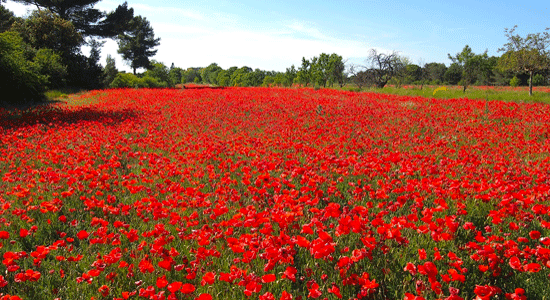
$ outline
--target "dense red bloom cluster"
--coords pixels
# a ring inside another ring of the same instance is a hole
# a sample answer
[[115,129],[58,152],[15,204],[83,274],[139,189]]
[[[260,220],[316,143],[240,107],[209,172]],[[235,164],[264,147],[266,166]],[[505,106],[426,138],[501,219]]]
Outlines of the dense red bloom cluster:
[[90,92],[64,105],[22,112],[0,111],[0,299],[74,299],[78,298],[149,299],[489,299],[534,299],[550,293],[547,282],[550,269],[550,109],[548,105],[477,101],[465,99],[443,100],[328,90],[296,89],[228,88],[224,89],[147,90],[126,89]]

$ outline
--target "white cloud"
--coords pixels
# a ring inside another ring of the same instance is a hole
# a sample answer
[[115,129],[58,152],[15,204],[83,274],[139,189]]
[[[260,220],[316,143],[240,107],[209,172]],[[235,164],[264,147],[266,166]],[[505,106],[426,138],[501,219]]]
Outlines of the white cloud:
[[18,3],[11,1],[7,1],[6,3],[2,3],[3,6],[14,13],[15,15],[20,17],[28,15],[34,8],[31,6],[26,5],[19,3]]
[[[150,22],[156,36],[161,38],[157,54],[153,59],[160,61],[169,66],[172,62],[179,67],[203,67],[215,62],[224,68],[246,66],[268,70],[283,71],[292,65],[299,66],[302,57],[310,58],[321,53],[336,53],[353,61],[366,56],[371,45],[367,43],[370,37],[352,36],[335,32],[328,32],[314,23],[297,20],[281,20],[274,22],[253,23],[239,16],[216,11],[212,12],[161,6],[129,3],[130,7],[134,8],[135,14],[145,16]],[[115,41],[108,40],[102,50],[101,64],[105,64],[106,56],[109,54],[115,58],[118,69],[132,71],[117,52],[118,46]],[[119,1],[105,0],[98,3],[95,7],[101,10],[110,11],[120,5]],[[12,7],[20,4],[9,2]],[[88,53],[89,49],[84,48],[83,52]],[[384,53],[386,49],[376,48]]]

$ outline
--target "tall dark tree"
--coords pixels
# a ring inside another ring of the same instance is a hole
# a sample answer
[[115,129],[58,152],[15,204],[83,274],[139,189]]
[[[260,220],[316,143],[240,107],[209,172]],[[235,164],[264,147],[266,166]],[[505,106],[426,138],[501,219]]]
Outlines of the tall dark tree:
[[102,0],[13,0],[13,1],[37,7],[38,11],[44,9],[52,12],[64,19],[72,22],[76,29],[84,36],[93,36],[105,38],[113,38],[125,30],[127,25],[133,19],[133,9],[129,8],[126,2],[118,6],[117,9],[109,13],[104,12],[94,8],[94,5]]
[[118,36],[118,43],[119,47],[118,51],[122,56],[124,60],[128,61],[133,70],[134,74],[136,74],[136,68],[150,68],[150,62],[149,58],[155,55],[157,50],[152,49],[160,45],[160,38],[155,38],[153,29],[148,21],[145,17],[135,16],[130,23],[130,30]]
[[27,19],[15,22],[11,28],[22,36],[24,42],[37,49],[47,48],[58,52],[65,60],[69,57],[79,52],[83,41],[81,34],[77,32],[74,26],[70,21],[66,20],[51,12],[46,10],[34,11]]
[[25,104],[29,102],[43,99],[43,94],[46,78],[33,70],[33,65],[25,56],[25,45],[19,34],[11,31],[0,33],[0,76],[3,80],[0,80],[0,89],[4,95],[0,100],[0,104],[17,105]]
[[115,60],[111,55],[107,55],[105,69],[104,67],[103,72],[104,82],[103,80],[104,87],[109,87],[118,73],[116,66]]
[[431,82],[434,83],[438,84],[444,81],[444,75],[447,69],[447,68],[444,63],[439,63],[431,62],[433,63],[428,63],[424,65],[424,71],[423,73],[426,79]]
[[14,13],[7,9],[2,5],[0,3],[0,33],[4,32],[8,30],[9,30],[12,25],[17,19],[14,14]]

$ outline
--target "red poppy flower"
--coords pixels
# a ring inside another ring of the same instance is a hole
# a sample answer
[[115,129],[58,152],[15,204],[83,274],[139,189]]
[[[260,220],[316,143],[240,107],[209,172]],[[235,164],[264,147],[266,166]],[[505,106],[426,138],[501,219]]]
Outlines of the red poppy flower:
[[[194,292],[195,290],[195,286],[189,283],[188,283],[181,285],[181,283],[180,282],[181,287],[180,291],[185,294],[189,294]],[[172,292],[169,285],[168,289]],[[173,282],[172,284],[174,284]]]

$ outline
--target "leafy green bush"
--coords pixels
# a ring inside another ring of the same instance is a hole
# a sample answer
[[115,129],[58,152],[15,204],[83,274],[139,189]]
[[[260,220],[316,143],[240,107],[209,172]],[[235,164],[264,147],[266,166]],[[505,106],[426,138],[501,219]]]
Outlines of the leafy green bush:
[[33,71],[33,63],[25,59],[24,52],[25,45],[20,35],[16,32],[8,31],[0,34],[0,77],[3,78],[0,82],[0,89],[3,95],[3,101],[11,105],[21,104],[44,99],[44,86],[46,82],[46,78]]
[[118,73],[114,79],[110,84],[111,89],[112,88],[119,88],[134,87],[134,84],[137,79],[138,78],[134,75],[129,73]]
[[533,80],[532,82],[533,86],[544,86],[548,84],[548,78],[540,74],[537,74],[533,76]]
[[510,86],[514,87],[518,87],[520,85],[521,81],[517,76],[514,76],[510,81],[510,83],[509,81]]
[[63,65],[61,56],[50,49],[46,49],[44,48],[37,51],[32,63],[33,70],[39,74],[44,75],[47,81],[45,86],[49,89],[55,88],[59,88],[65,86],[66,79],[67,73],[67,66]]
[[110,85],[111,88],[126,88],[130,87],[135,88],[148,88],[163,87],[167,87],[168,85],[165,81],[160,81],[156,78],[150,76],[146,76],[142,78],[140,78],[130,73],[118,73]]
[[137,83],[138,87],[148,88],[163,87],[168,87],[168,83],[164,81],[159,81],[159,79],[155,77],[150,76],[146,76],[142,78],[138,78],[138,79]]

